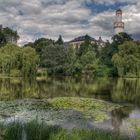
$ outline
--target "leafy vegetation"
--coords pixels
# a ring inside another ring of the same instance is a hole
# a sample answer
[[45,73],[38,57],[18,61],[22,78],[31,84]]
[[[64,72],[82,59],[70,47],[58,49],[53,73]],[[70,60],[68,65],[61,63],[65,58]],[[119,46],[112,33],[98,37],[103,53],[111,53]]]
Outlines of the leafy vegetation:
[[71,70],[71,66],[75,58],[74,51],[72,48],[67,48],[62,45],[52,44],[48,46],[43,49],[42,50],[41,60],[42,60],[41,64],[46,68],[47,68],[48,72],[48,74],[59,74],[66,75]]
[[16,43],[19,38],[19,34],[18,36],[17,31],[15,31],[7,27],[5,28],[2,27],[2,25],[0,25],[0,47],[1,47],[7,44],[8,43]]
[[25,77],[30,76],[35,76],[36,74],[38,61],[38,57],[34,49],[30,48],[31,47],[21,48],[15,45],[11,44],[7,44],[7,45],[1,48],[0,49],[0,72],[2,75],[15,76],[21,76]]
[[23,124],[19,122],[14,122],[7,125],[5,129],[5,127],[2,128],[0,132],[1,134],[1,140],[20,140],[24,139],[31,140],[86,140],[92,140],[96,138],[96,140],[130,140],[130,138],[122,136],[117,136],[110,132],[99,131],[94,129],[92,130],[80,130],[74,129],[70,131],[65,130],[57,126],[49,126],[46,124],[42,122],[43,123],[39,123],[35,120],[33,121],[26,123],[28,124]]
[[[2,47],[0,51],[1,56],[0,58],[1,68],[1,72],[9,75],[16,76],[16,75],[25,76],[36,75],[36,70],[39,69],[39,71],[43,70],[43,73],[51,75],[79,76],[80,75],[88,77],[101,77],[108,76],[115,77],[113,76],[128,77],[139,77],[140,73],[139,68],[140,70],[140,43],[133,41],[132,37],[126,33],[120,33],[112,37],[112,43],[106,42],[106,47],[100,48],[97,43],[92,43],[90,38],[87,34],[85,37],[85,41],[81,44],[80,48],[75,48],[77,49],[72,48],[70,44],[64,42],[60,34],[57,42],[50,39],[42,38],[38,39],[34,42],[30,42],[25,45],[23,49],[16,47],[16,45],[8,45],[8,43],[16,43],[19,37],[16,31],[9,28],[5,28],[1,27],[0,30],[0,46]],[[7,46],[12,46],[8,48]]]
[[112,59],[112,60],[114,64],[117,68],[118,72],[118,75],[121,77],[125,76],[130,77],[140,77],[140,45],[135,44],[137,43],[132,42],[128,41],[130,42],[125,42],[125,43],[119,46],[118,47],[119,51],[115,54],[114,55]]
[[[34,42],[36,43],[31,44],[36,50],[39,55],[40,59],[40,65],[38,65],[42,68],[46,68],[46,69],[50,75],[58,74],[61,75],[76,75],[74,76],[82,75],[86,76],[91,77],[116,76],[124,76],[128,77],[134,75],[137,77],[139,76],[138,71],[140,65],[138,61],[139,61],[139,48],[139,44],[134,42],[130,35],[126,33],[121,33],[112,37],[113,42],[111,43],[107,42],[105,47],[101,48],[96,44],[92,44],[88,35],[86,35],[85,40],[85,42],[81,44],[80,48],[75,49],[70,46],[66,43],[64,43],[61,34],[56,42],[51,40],[45,39],[39,39]],[[123,58],[121,57],[116,57],[119,52],[121,51],[121,56],[122,55],[125,55],[126,52],[125,51],[130,50],[132,49],[133,44],[135,44],[135,49],[137,49],[137,53],[130,51],[129,51],[131,63],[129,67],[127,67],[127,74],[122,75],[121,73],[120,75],[120,68],[122,71],[122,65],[121,63],[121,68],[118,67],[120,67],[118,63],[119,62],[123,63]],[[122,51],[120,49],[122,45],[128,46]],[[138,72],[136,72],[132,74],[129,74],[133,67],[134,70]],[[130,43],[125,44],[128,40]],[[131,56],[132,55],[135,57],[131,58]],[[136,62],[135,58],[137,58],[137,62]],[[138,63],[135,66],[134,65],[135,63]]]

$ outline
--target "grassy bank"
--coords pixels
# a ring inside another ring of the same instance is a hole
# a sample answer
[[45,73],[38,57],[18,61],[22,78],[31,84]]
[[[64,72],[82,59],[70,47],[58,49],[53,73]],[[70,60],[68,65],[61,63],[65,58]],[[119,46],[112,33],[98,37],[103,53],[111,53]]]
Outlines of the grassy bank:
[[112,133],[100,131],[98,130],[84,130],[74,129],[70,131],[67,131],[57,126],[49,126],[46,124],[42,122],[43,123],[39,123],[36,121],[31,121],[26,124],[22,124],[18,122],[16,122],[12,123],[5,126],[1,125],[0,128],[0,140],[129,140],[129,138],[121,137],[122,136],[117,136]]

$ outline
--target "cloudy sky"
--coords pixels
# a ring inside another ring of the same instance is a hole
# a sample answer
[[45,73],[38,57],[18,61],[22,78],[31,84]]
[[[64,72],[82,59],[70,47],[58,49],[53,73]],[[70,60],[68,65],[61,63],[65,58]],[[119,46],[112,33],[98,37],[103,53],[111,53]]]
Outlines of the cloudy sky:
[[60,33],[66,41],[70,40],[80,35],[88,34],[97,39],[100,35],[105,40],[110,39],[113,34],[113,23],[115,19],[115,10],[119,8],[123,9],[123,20],[125,23],[125,31],[133,35],[136,39],[140,39],[140,0],[0,0],[0,22],[3,26],[7,26],[15,30],[17,30],[20,36],[19,44],[23,44],[28,42],[33,41],[38,38],[43,37],[57,39]]

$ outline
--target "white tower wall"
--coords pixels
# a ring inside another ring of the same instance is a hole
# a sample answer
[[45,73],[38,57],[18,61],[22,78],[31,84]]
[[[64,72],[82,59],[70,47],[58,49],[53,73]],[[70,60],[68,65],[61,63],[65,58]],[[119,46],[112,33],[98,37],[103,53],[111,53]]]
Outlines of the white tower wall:
[[122,22],[122,9],[121,11],[120,9],[116,11],[116,20],[114,24],[114,30],[115,34],[119,34],[118,33],[124,32],[124,22]]
[[115,28],[115,34],[120,34],[118,33],[124,32],[124,29],[122,28],[117,27],[119,28]]

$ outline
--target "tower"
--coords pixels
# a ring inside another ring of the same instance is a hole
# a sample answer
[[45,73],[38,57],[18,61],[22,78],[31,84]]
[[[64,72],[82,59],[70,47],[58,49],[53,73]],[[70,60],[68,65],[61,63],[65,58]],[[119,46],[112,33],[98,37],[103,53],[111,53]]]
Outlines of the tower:
[[116,21],[114,23],[114,28],[115,34],[117,34],[123,32],[124,32],[124,22],[122,22],[122,10],[120,9],[119,8],[116,12]]

